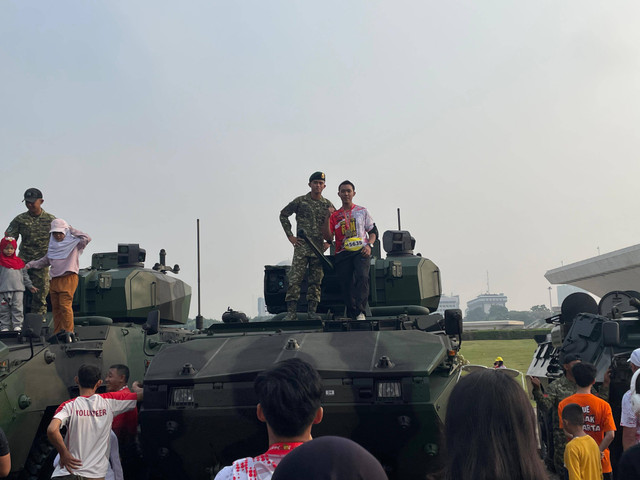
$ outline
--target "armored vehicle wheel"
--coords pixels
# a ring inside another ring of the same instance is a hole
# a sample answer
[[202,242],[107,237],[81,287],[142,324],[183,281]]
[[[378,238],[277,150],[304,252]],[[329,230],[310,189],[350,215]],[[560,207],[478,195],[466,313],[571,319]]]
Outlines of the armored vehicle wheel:
[[48,440],[46,433],[44,433],[35,438],[24,467],[19,476],[19,480],[43,480],[50,479],[54,469],[53,462],[57,453],[55,449]]

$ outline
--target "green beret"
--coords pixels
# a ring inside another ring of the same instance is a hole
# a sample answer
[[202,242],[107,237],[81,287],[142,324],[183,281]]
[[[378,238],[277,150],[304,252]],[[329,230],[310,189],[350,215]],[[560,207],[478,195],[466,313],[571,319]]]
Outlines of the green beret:
[[314,173],[309,177],[309,182],[311,182],[315,180],[320,180],[325,181],[325,174],[322,172],[318,171]]

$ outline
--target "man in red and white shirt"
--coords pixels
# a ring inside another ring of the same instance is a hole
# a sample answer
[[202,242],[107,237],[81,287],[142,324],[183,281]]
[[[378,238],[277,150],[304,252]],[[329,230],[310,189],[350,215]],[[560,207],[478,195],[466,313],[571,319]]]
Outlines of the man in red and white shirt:
[[282,458],[299,446],[312,439],[311,430],[313,425],[321,422],[323,415],[321,404],[323,388],[319,374],[311,365],[297,358],[292,358],[278,363],[274,367],[259,374],[253,384],[258,398],[257,413],[258,419],[266,424],[270,448],[264,453],[256,457],[249,457],[236,460],[231,466],[223,467],[216,476],[214,480],[269,480]]
[[[137,409],[132,409],[114,417],[113,421],[112,428],[118,439],[120,446],[127,445],[134,442],[137,434],[138,420],[138,414]],[[130,372],[128,366],[121,364],[115,364],[110,366],[105,380],[105,384],[107,392],[119,392],[117,391],[131,392],[128,386]]]
[[[76,378],[80,392],[79,396],[65,402],[59,406],[47,429],[48,438],[60,455],[59,465],[55,468],[52,478],[73,475],[91,479],[104,479],[108,469],[110,448],[110,432],[114,416],[136,407],[137,402],[143,398],[142,389],[134,383],[135,393],[122,391],[109,393],[95,394],[102,382],[100,369],[93,365],[81,365]],[[67,436],[63,439],[60,430],[63,425],[67,425]]]
[[335,235],[335,270],[340,283],[344,301],[347,309],[347,316],[357,320],[364,320],[369,294],[369,278],[370,258],[378,233],[372,218],[366,208],[353,204],[353,198],[356,193],[352,182],[346,180],[339,185],[338,195],[342,201],[342,207],[331,215],[325,237],[330,242]]

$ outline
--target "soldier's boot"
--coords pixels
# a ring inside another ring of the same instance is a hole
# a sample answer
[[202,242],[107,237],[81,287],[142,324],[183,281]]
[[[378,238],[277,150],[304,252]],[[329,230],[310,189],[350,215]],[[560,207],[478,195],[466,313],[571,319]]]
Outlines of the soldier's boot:
[[315,311],[317,311],[318,303],[317,301],[308,301],[308,319],[311,320],[321,320],[321,316]]
[[288,321],[292,321],[297,320],[297,301],[290,301],[288,302],[287,303],[287,314],[284,319],[284,320]]

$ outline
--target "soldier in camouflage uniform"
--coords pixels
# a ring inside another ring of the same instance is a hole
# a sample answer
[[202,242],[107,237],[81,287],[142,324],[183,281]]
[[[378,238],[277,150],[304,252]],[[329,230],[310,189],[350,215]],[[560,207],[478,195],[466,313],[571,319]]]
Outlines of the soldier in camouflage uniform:
[[[11,236],[15,238],[21,237],[18,256],[26,263],[41,258],[47,254],[49,239],[49,231],[51,227],[51,222],[57,217],[42,210],[43,197],[42,192],[35,188],[29,188],[24,194],[24,201],[28,211],[15,217],[11,222],[5,232],[5,236]],[[32,295],[31,307],[26,307],[25,312],[45,314],[47,310],[46,300],[49,290],[49,267],[39,269],[32,269],[28,270],[29,277],[38,291]]]
[[316,312],[321,295],[321,284],[324,274],[321,262],[306,243],[296,235],[293,235],[292,228],[289,218],[292,214],[296,213],[296,220],[297,232],[303,230],[307,237],[319,250],[324,251],[330,246],[323,238],[323,227],[330,215],[335,209],[332,203],[321,195],[325,187],[325,175],[321,172],[315,172],[310,176],[309,181],[310,192],[291,201],[280,213],[280,221],[287,237],[294,247],[294,253],[291,267],[288,277],[288,288],[285,300],[287,304],[287,313],[286,320],[296,320],[297,303],[300,295],[300,286],[308,265],[308,287],[307,291],[308,313],[310,319],[320,319]]
[[[560,401],[576,393],[578,388],[570,369],[577,363],[581,361],[580,356],[573,354],[568,354],[563,357],[563,368],[565,375],[550,383],[543,394],[541,387],[541,383],[539,379],[535,377],[529,377],[533,385],[533,390],[532,392],[538,408],[543,411],[550,411],[552,417],[553,433],[552,431],[554,454],[553,461],[556,473],[562,476],[565,474],[564,459],[564,452],[566,444],[566,437],[564,431],[559,427],[558,408]],[[607,374],[599,392],[592,388],[592,393],[596,394],[601,398],[607,402],[609,394],[609,382],[611,377]]]

